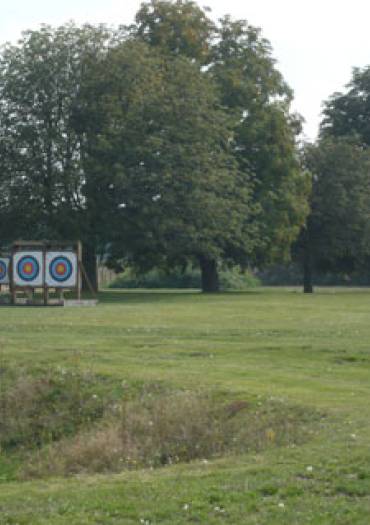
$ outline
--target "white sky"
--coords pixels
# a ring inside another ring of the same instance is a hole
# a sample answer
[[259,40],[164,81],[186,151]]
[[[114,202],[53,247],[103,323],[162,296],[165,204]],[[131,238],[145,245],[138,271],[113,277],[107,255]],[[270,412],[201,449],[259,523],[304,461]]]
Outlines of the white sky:
[[[305,133],[308,138],[314,139],[317,133],[322,101],[335,91],[341,90],[350,79],[353,66],[361,67],[370,64],[370,36],[368,28],[370,16],[370,0],[313,0],[309,2],[300,0],[202,0],[198,3],[212,7],[212,16],[216,18],[229,13],[235,18],[246,18],[251,24],[262,28],[264,36],[270,40],[280,70],[295,93],[294,109],[301,113],[306,120]],[[0,0],[0,43],[10,40],[15,41],[24,29],[35,29],[42,23],[58,25],[72,19],[79,23],[87,22],[94,23],[104,22],[113,25],[131,22],[140,4],[140,0],[33,0]]]

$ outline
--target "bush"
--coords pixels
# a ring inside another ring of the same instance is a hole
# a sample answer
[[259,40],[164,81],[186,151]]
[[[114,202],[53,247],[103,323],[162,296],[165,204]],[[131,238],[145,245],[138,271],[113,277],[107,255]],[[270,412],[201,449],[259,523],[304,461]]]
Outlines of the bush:
[[[273,265],[257,272],[258,277],[264,286],[303,286],[303,270],[298,264],[290,263],[291,264]],[[337,271],[337,273],[331,272],[314,272],[314,284],[318,286],[370,286],[369,276],[363,272],[358,272],[346,273]]]
[[[136,274],[132,269],[128,269],[117,277],[110,285],[110,288],[117,288],[138,289],[142,288],[153,289],[201,289],[201,275],[199,270],[189,268],[184,272],[179,269],[168,272],[158,269],[154,269],[144,274]],[[235,267],[236,268],[220,271],[220,288],[223,290],[245,290],[249,288],[258,286],[260,283],[258,278],[253,275],[250,271],[241,272],[239,268]]]

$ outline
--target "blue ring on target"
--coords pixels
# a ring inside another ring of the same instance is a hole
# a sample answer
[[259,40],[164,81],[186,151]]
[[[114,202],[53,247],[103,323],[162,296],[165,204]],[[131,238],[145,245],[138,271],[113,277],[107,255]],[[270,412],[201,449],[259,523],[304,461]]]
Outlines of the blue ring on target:
[[7,276],[7,265],[4,261],[0,261],[0,281],[5,279]]
[[17,262],[17,271],[18,275],[23,281],[30,282],[34,280],[38,277],[40,270],[39,263],[35,257],[31,256],[24,256]]
[[50,262],[49,267],[49,272],[52,279],[60,283],[67,281],[71,276],[73,271],[73,267],[71,261],[67,257],[61,256],[57,256]]

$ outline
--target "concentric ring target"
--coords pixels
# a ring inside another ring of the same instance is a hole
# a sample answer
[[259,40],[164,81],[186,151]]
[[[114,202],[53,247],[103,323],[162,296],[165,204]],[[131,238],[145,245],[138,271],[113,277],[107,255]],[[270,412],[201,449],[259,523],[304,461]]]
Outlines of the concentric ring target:
[[40,271],[40,267],[39,263],[35,257],[30,255],[28,255],[20,258],[17,264],[17,271],[18,275],[23,281],[27,282],[31,282],[35,280],[39,275]]
[[62,283],[68,280],[71,276],[73,271],[73,267],[71,261],[66,257],[62,256],[58,256],[53,258],[49,265],[49,271],[51,278],[57,282]]
[[0,260],[0,281],[4,281],[6,279],[7,275],[7,266],[5,262]]

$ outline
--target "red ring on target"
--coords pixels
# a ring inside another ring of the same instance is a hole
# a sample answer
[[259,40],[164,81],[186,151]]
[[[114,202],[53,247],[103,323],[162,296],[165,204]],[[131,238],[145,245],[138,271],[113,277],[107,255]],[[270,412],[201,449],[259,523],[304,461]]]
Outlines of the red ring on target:
[[7,265],[4,261],[0,261],[0,281],[4,280],[7,276],[8,271],[7,266]]
[[71,261],[67,257],[63,256],[58,256],[53,258],[49,265],[49,272],[52,279],[57,282],[60,283],[66,282],[71,276],[73,271],[73,267]]
[[26,282],[31,282],[35,280],[38,276],[40,271],[40,267],[39,263],[35,257],[30,255],[25,256],[21,257],[17,264],[17,271],[19,278]]

